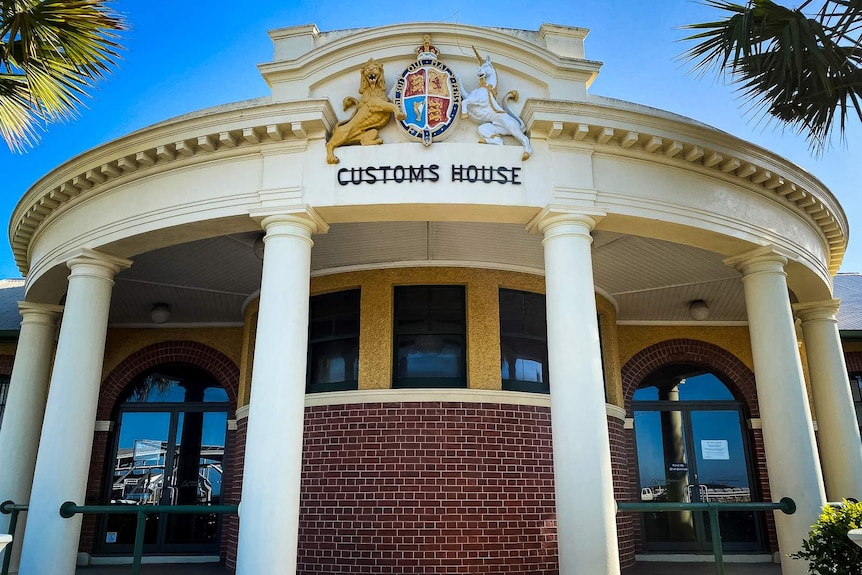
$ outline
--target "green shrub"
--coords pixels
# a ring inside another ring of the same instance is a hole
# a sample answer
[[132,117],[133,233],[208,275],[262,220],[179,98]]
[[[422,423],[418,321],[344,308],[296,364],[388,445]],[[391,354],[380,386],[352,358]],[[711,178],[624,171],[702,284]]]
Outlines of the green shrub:
[[818,520],[812,527],[807,540],[803,541],[802,550],[789,556],[798,559],[810,561],[809,573],[820,575],[862,575],[862,550],[846,534],[852,529],[862,528],[862,503],[844,501],[845,505],[838,508],[827,506]]

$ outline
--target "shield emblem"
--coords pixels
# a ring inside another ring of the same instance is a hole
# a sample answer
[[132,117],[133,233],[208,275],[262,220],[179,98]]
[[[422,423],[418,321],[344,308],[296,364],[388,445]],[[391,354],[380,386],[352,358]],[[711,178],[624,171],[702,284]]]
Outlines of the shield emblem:
[[395,103],[406,113],[406,119],[397,121],[407,135],[429,146],[435,138],[441,139],[457,119],[460,106],[460,89],[455,75],[446,65],[439,61],[434,51],[424,51],[419,54],[419,58],[401,74],[396,84],[395,93]]

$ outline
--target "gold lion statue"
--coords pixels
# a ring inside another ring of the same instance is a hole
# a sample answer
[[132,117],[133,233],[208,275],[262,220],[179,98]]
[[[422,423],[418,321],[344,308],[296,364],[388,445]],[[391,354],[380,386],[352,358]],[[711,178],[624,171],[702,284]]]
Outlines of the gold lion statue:
[[336,165],[340,161],[334,154],[334,149],[341,146],[354,144],[369,145],[381,144],[383,140],[378,137],[378,131],[390,121],[390,115],[394,113],[398,119],[406,119],[406,114],[390,101],[386,94],[385,80],[382,65],[372,58],[360,70],[360,101],[353,97],[344,97],[343,106],[344,111],[355,106],[356,110],[349,119],[341,122],[336,126],[326,146],[328,163]]

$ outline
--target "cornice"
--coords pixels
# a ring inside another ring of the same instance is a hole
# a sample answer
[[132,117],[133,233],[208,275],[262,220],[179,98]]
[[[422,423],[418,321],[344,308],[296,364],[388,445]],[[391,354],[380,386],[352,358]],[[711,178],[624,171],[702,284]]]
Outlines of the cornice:
[[847,247],[848,223],[842,208],[830,191],[816,178],[801,168],[755,145],[705,125],[658,110],[647,109],[620,101],[620,108],[608,105],[613,101],[575,102],[529,99],[524,105],[522,116],[533,138],[548,140],[550,147],[586,147],[597,153],[634,158],[673,166],[741,185],[786,206],[805,218],[822,235],[829,254],[828,269],[833,276],[837,272]]
[[168,169],[226,158],[241,153],[255,153],[266,147],[298,147],[304,151],[309,139],[323,138],[338,121],[328,99],[320,99],[214,110],[209,114],[196,114],[167,121],[136,132],[84,153],[60,166],[42,178],[30,188],[15,208],[10,222],[9,237],[16,263],[24,276],[29,272],[28,252],[30,243],[38,228],[50,218],[87,198],[112,188]]
[[[259,64],[258,69],[269,84],[294,81],[304,81],[330,66],[342,65],[347,53],[358,62],[372,55],[379,60],[409,57],[425,33],[431,33],[434,45],[443,51],[448,61],[460,54],[474,62],[474,57],[469,47],[472,43],[497,57],[516,60],[522,68],[540,70],[555,78],[568,78],[590,83],[594,80],[602,66],[602,62],[561,56],[534,42],[517,36],[502,29],[482,28],[466,25],[453,26],[442,22],[418,22],[352,30],[346,35],[327,33],[315,35],[315,46],[309,51],[294,58]],[[385,46],[377,41],[385,37]],[[294,36],[304,31],[291,31]],[[502,66],[502,62],[495,61],[495,65]]]

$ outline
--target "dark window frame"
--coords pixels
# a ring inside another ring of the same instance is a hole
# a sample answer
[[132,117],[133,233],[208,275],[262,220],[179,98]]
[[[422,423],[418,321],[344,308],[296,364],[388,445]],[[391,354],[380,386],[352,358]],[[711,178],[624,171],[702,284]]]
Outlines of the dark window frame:
[[858,424],[860,429],[860,433],[862,433],[862,372],[853,372],[849,374],[849,382],[851,390],[851,394],[854,404]]
[[[517,391],[546,394],[550,393],[549,379],[546,298],[545,294],[540,293],[501,287],[498,291],[498,308],[500,328],[500,357],[502,389],[508,391]],[[502,367],[504,359],[503,354],[504,347],[514,347],[510,344],[519,342],[539,342],[544,344],[544,351],[542,375],[543,381],[538,382],[508,378],[503,377]],[[542,314],[543,334],[531,333],[527,326],[527,315],[526,310],[529,300],[533,300],[534,305],[540,305],[541,309],[545,310]],[[523,316],[517,319],[513,318],[506,320],[504,316],[504,295],[521,297]],[[520,321],[522,326],[521,330],[504,329],[504,324],[514,321]]]
[[[358,390],[359,366],[359,345],[361,326],[361,288],[355,288],[311,296],[309,300],[309,314],[306,379],[306,393],[316,393]],[[321,383],[312,381],[314,354],[315,345],[337,342],[355,341],[357,367],[354,379],[332,382]],[[346,312],[342,310],[316,315],[312,313],[318,305],[324,305],[328,300],[333,301],[340,300],[339,304],[347,304],[355,305],[355,309]],[[329,335],[313,337],[312,324],[316,322],[329,322],[333,325]],[[355,321],[356,327],[355,332],[343,333],[338,333],[335,324],[340,321]]]
[[[466,285],[424,285],[393,286],[393,323],[392,354],[393,360],[392,389],[427,388],[467,388],[467,303]],[[460,360],[457,367],[462,376],[403,377],[399,376],[399,350],[401,341],[420,336],[429,336],[459,341],[460,350]],[[419,330],[399,327],[399,321],[407,312],[401,304],[411,293],[420,294],[422,289],[426,291],[426,308],[423,315],[417,317],[416,323],[425,322],[425,329]],[[435,318],[435,311],[432,299],[435,292],[439,294],[448,292],[456,297],[443,307],[450,313],[461,314],[457,321],[447,317],[447,323],[460,323],[459,329],[437,329],[431,327],[441,322],[439,316]]]
[[8,395],[10,388],[11,376],[7,374],[0,374],[0,427],[2,427],[2,423],[8,399]]

